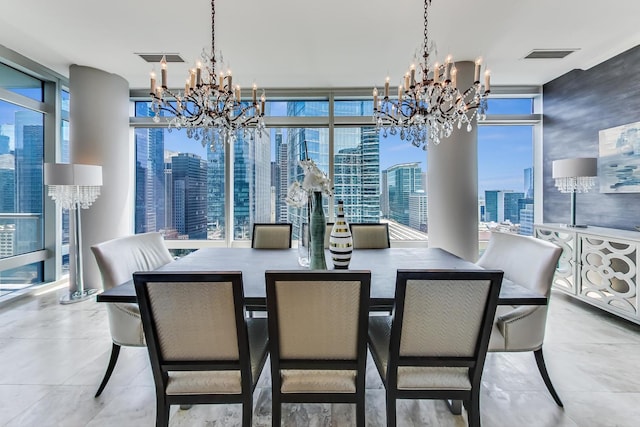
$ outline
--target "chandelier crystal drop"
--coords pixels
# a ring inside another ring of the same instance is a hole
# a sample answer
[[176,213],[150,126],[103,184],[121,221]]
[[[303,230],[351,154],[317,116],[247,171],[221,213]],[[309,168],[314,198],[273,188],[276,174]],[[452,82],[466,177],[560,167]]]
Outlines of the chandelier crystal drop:
[[[257,97],[257,86],[253,84],[251,101],[241,101],[241,89],[239,85],[234,86],[231,71],[217,73],[215,47],[215,1],[211,0],[211,50],[209,54],[204,48],[200,60],[189,73],[183,91],[173,91],[167,87],[167,64],[165,58],[161,61],[161,84],[157,85],[155,73],[151,72],[150,92],[152,99],[152,110],[154,114],[154,122],[159,123],[161,115],[167,118],[168,130],[185,128],[188,137],[201,141],[202,145],[213,147],[216,140],[221,137],[232,144],[240,130],[245,137],[254,129],[260,134],[265,130],[264,118],[266,98],[263,91],[259,101]],[[220,54],[220,63],[222,64],[222,55]]]
[[429,64],[430,51],[433,49],[428,38],[428,8],[432,0],[424,0],[424,39],[422,47],[422,60],[417,71],[415,62],[404,76],[397,92],[397,99],[390,98],[390,82],[387,76],[383,94],[379,94],[377,88],[373,88],[373,115],[377,130],[381,130],[384,137],[399,134],[400,138],[426,150],[429,141],[439,145],[441,138],[450,136],[456,126],[459,130],[464,126],[467,131],[472,131],[472,121],[484,119],[487,106],[486,100],[490,92],[490,72],[485,70],[484,81],[484,90],[480,81],[481,59],[475,61],[474,84],[462,92],[457,88],[457,70],[451,56],[442,64],[434,63],[433,70]]

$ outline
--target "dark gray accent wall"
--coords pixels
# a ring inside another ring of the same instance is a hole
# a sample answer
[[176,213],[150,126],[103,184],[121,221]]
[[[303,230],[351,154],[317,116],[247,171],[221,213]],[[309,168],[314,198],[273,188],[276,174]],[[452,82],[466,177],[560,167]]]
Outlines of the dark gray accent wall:
[[[576,157],[598,157],[599,147],[599,130],[640,121],[640,45],[587,70],[574,70],[548,83],[543,86],[543,158],[544,193],[543,221],[547,223],[568,223],[570,219],[570,195],[561,193],[555,188],[552,176],[552,160]],[[640,223],[640,193],[612,194],[600,193],[598,185],[588,193],[577,194],[577,223],[623,229],[631,229]]]

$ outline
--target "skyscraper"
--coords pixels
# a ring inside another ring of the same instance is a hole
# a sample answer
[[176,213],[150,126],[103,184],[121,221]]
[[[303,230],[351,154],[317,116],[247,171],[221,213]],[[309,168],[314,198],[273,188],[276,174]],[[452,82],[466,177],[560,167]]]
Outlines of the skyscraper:
[[207,239],[207,164],[203,159],[193,153],[180,153],[171,158],[172,192],[173,205],[172,214],[175,226],[179,234],[189,239]]
[[15,212],[15,160],[13,154],[0,154],[0,213],[11,213]]
[[[43,207],[43,115],[28,111],[17,111],[15,115],[15,187],[16,191],[15,212],[42,215]],[[24,253],[36,250],[41,247],[42,235],[42,228],[40,224],[40,217],[16,220],[16,238],[15,243],[16,253]]]
[[276,218],[276,222],[288,222],[288,207],[285,202],[289,183],[288,174],[287,160],[288,144],[283,139],[282,130],[278,129],[275,134],[275,152],[276,156],[275,163],[275,177],[276,189],[275,196]]
[[428,232],[428,220],[427,216],[428,200],[427,195],[422,189],[409,195],[409,227],[425,232]]
[[386,197],[388,201],[389,211],[389,218],[401,224],[409,225],[409,195],[422,190],[422,172],[418,162],[393,165],[385,171],[386,179],[386,188],[382,190],[387,193]]
[[164,138],[164,130],[159,128],[146,128],[144,129],[136,129],[136,174],[135,233],[141,233],[157,231],[166,228],[165,211]]
[[534,195],[534,177],[533,168],[524,168],[524,197],[529,199],[533,199]]
[[519,215],[520,208],[518,204],[520,200],[524,198],[524,193],[519,192],[515,192],[512,190],[487,190],[485,193],[485,204],[486,202],[485,219],[486,222],[499,222],[509,221],[516,225],[521,221]]
[[270,139],[268,135],[245,136],[239,134],[234,144],[228,144],[218,141],[214,150],[207,151],[207,205],[209,229],[213,238],[224,238],[223,232],[225,225],[225,172],[224,168],[225,150],[233,147],[233,219],[234,239],[249,239],[253,222],[269,222],[271,217],[271,184]]

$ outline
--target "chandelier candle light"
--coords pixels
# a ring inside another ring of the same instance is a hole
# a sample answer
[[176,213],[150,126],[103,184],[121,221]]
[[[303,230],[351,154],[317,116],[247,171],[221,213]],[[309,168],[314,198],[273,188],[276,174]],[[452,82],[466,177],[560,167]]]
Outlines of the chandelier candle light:
[[[212,145],[216,136],[221,136],[229,142],[233,142],[239,130],[246,136],[248,129],[255,129],[261,134],[265,129],[264,118],[266,98],[263,92],[258,103],[256,84],[252,89],[252,98],[250,102],[241,102],[241,89],[239,85],[234,86],[231,70],[217,74],[215,50],[215,1],[211,0],[211,52],[207,53],[203,48],[202,61],[198,61],[195,68],[191,69],[185,83],[183,92],[171,90],[167,85],[167,64],[164,56],[161,62],[161,82],[158,86],[155,73],[151,72],[150,85],[150,94],[152,98],[152,109],[154,113],[154,122],[158,123],[162,112],[168,113],[167,121],[169,130],[185,128],[189,138],[200,140],[203,146]],[[219,60],[222,64],[222,54]]]
[[484,119],[487,107],[486,100],[490,92],[490,73],[487,69],[484,74],[484,90],[480,81],[481,75],[482,59],[475,61],[474,84],[461,93],[457,86],[457,69],[450,55],[443,64],[434,63],[432,70],[429,64],[431,46],[428,37],[428,7],[433,0],[424,0],[424,35],[422,60],[417,71],[415,60],[403,78],[397,92],[397,101],[390,98],[390,80],[387,76],[381,101],[377,88],[373,88],[373,116],[378,130],[382,129],[384,137],[399,133],[402,139],[426,150],[429,140],[435,144],[439,144],[442,137],[450,137],[455,125],[459,130],[465,124],[467,131],[472,131],[472,120]]

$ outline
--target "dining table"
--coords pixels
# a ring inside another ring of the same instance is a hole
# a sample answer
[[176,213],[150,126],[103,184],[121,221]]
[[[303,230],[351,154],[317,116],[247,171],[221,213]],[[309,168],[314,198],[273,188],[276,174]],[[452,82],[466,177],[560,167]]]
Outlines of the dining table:
[[[156,271],[170,272],[219,271],[242,271],[243,287],[247,309],[258,310],[266,308],[265,270],[301,270],[309,269],[298,264],[298,249],[266,249],[209,247],[199,249],[185,256],[160,267]],[[371,272],[370,306],[372,310],[390,310],[393,306],[394,301],[397,269],[450,270],[481,270],[482,268],[440,248],[416,247],[410,248],[360,249],[353,251],[349,270],[367,270]],[[547,305],[546,296],[510,281],[503,279],[498,305]],[[96,295],[98,302],[116,303],[126,303],[137,302],[133,281],[131,280]],[[327,265],[331,265],[330,252],[326,251]]]

